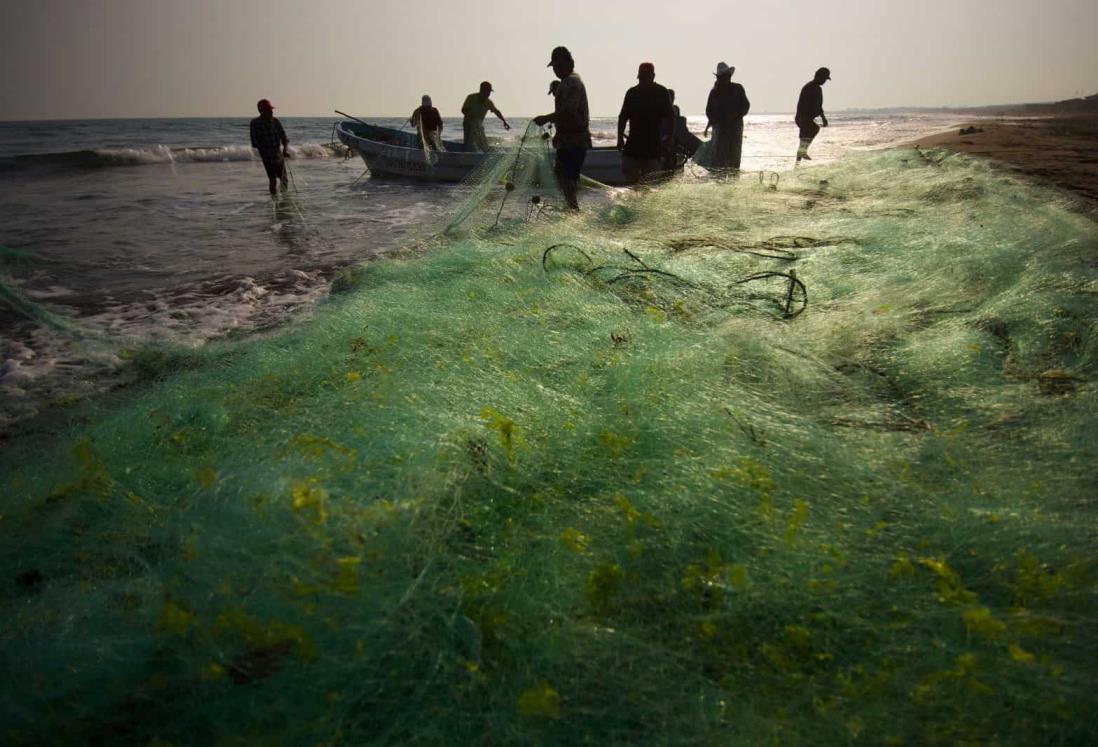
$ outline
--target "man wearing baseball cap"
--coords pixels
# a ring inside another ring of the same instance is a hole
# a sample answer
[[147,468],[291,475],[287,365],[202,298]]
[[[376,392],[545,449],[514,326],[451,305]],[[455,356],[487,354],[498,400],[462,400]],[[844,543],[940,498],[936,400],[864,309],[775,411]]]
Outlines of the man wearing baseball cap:
[[288,156],[288,139],[279,120],[273,116],[273,107],[268,99],[262,99],[257,102],[259,116],[251,120],[250,125],[251,144],[259,153],[269,179],[269,189],[272,196],[277,195],[279,179],[283,192],[288,188],[284,158]]
[[485,81],[480,84],[479,91],[468,95],[465,100],[462,107],[464,136],[464,149],[468,152],[486,152],[489,148],[484,129],[484,119],[489,111],[493,112],[501,121],[505,129],[510,130],[510,126],[502,114],[490,99],[493,89],[490,82]]
[[[673,146],[674,124],[671,94],[666,88],[655,82],[655,71],[653,63],[645,62],[639,65],[637,77],[638,83],[626,92],[619,118],[617,146],[622,153],[622,172],[628,182],[637,184],[648,175],[660,171],[663,164],[662,155],[670,156]],[[629,129],[628,139],[626,135],[627,124]]]
[[811,160],[807,152],[809,146],[820,130],[820,125],[816,125],[815,118],[820,117],[823,127],[828,127],[828,121],[823,110],[823,99],[822,86],[831,78],[829,68],[821,67],[816,72],[813,79],[802,87],[797,106],[795,121],[799,129],[800,146],[797,153],[796,162],[803,160]]
[[574,72],[575,64],[571,54],[567,48],[560,46],[553,49],[549,66],[561,81],[554,96],[555,106],[554,113],[537,116],[533,121],[540,126],[551,122],[557,129],[552,143],[556,149],[556,161],[555,168],[560,188],[568,206],[573,209],[578,209],[578,183],[587,151],[592,145],[589,127],[589,111],[586,91],[582,79]]

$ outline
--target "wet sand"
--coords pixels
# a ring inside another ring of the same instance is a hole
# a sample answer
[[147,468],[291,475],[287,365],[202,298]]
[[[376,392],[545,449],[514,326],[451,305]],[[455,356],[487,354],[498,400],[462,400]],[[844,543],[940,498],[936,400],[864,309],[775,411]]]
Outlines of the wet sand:
[[1040,180],[1048,182],[1086,198],[1091,205],[1098,208],[1098,114],[1054,116],[1028,119],[985,120],[967,124],[963,128],[974,127],[982,131],[961,135],[959,127],[950,132],[922,138],[912,143],[921,147],[945,148],[957,152],[990,158]]

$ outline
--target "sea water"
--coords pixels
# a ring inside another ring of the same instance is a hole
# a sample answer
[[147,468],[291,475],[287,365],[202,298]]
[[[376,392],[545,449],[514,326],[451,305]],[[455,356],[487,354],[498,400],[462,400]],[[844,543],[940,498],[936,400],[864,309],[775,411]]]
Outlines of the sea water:
[[[56,402],[72,400],[126,380],[126,350],[150,342],[194,347],[230,334],[248,333],[291,322],[324,296],[339,269],[405,248],[440,225],[466,194],[466,187],[371,178],[360,158],[348,156],[333,135],[334,118],[281,118],[291,142],[293,187],[287,196],[271,200],[263,167],[249,145],[248,118],[102,120],[0,123],[0,245],[9,250],[0,269],[5,284],[44,309],[80,323],[81,336],[57,332],[0,304],[0,428],[6,429]],[[957,115],[894,113],[835,114],[812,148],[813,164],[826,163],[853,151],[882,147],[953,126]],[[791,114],[760,114],[746,118],[743,164],[745,172],[782,172],[792,168],[797,139]],[[490,139],[504,148],[525,129],[526,121],[516,117],[509,133],[494,119],[485,124]],[[599,117],[591,122],[595,145],[612,145],[616,139],[616,119]],[[459,137],[461,120],[446,118],[446,136]],[[406,125],[401,119],[367,118],[370,122],[398,128]],[[705,117],[689,117],[690,129],[701,134]]]

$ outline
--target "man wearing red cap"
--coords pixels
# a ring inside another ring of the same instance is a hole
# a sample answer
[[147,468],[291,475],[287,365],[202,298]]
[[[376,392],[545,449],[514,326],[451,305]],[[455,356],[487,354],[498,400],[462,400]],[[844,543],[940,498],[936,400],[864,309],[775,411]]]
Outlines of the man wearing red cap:
[[[618,120],[618,150],[622,152],[622,173],[630,183],[639,183],[646,175],[660,171],[662,164],[661,153],[670,155],[673,149],[674,119],[670,92],[660,84],[655,83],[654,65],[650,62],[640,63],[638,70],[638,84],[627,91]],[[626,135],[627,123],[629,128],[628,139]]]
[[279,179],[283,192],[288,188],[284,158],[288,156],[288,139],[279,120],[273,116],[273,107],[268,99],[262,99],[256,104],[260,115],[251,120],[250,127],[251,144],[259,153],[269,179],[269,189],[272,196],[277,195]]

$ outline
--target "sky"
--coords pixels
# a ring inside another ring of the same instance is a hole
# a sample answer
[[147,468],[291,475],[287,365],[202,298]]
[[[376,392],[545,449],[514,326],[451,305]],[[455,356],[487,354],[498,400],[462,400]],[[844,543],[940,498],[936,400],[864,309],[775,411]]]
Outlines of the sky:
[[408,115],[426,92],[444,116],[460,116],[461,101],[485,78],[495,85],[494,101],[504,113],[522,117],[550,111],[548,53],[559,43],[568,46],[586,83],[592,116],[614,116],[642,61],[655,63],[658,82],[676,90],[684,114],[701,113],[718,61],[737,67],[734,79],[744,85],[754,112],[789,112],[800,89],[818,66],[829,66],[834,79],[825,87],[825,109],[986,105],[1059,100],[1098,92],[1098,0],[735,0],[682,2],[675,0],[545,0],[538,2],[483,0],[0,0],[0,25],[6,38],[0,48],[0,116],[2,120],[123,117],[252,116],[259,97],[272,99],[280,116],[329,116],[336,108],[360,117]]

